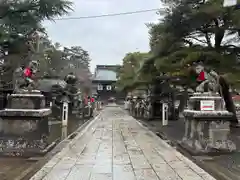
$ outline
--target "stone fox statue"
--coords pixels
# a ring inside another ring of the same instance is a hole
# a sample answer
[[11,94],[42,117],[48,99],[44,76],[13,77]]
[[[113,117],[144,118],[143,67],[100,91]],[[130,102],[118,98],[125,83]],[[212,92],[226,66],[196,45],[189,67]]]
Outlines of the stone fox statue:
[[[28,88],[30,86],[34,86],[34,82],[33,77],[36,72],[37,72],[38,62],[36,61],[31,61],[27,67],[22,68],[19,70],[14,73],[16,73],[15,75],[17,79],[16,86],[15,85],[15,90],[18,90],[24,88]],[[21,71],[22,69],[22,73]],[[19,72],[20,70],[20,74]],[[17,74],[19,75],[16,75]]]
[[238,120],[237,120],[235,107],[232,98],[232,96],[229,90],[230,88],[228,83],[225,79],[225,78],[219,75],[214,71],[212,70],[206,71],[203,65],[199,64],[195,66],[195,72],[197,75],[197,81],[199,85],[196,87],[196,91],[199,92],[210,92],[219,93],[223,98],[225,102],[225,106],[228,111],[233,113],[234,115],[234,117],[232,121],[231,122],[231,126],[235,126],[238,124]]

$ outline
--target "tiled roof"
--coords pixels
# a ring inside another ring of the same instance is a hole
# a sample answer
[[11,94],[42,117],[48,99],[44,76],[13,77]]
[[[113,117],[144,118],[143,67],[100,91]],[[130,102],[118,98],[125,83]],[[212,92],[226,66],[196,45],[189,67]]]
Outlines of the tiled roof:
[[94,80],[103,81],[117,81],[117,73],[115,71],[107,69],[97,69],[96,72],[94,79]]

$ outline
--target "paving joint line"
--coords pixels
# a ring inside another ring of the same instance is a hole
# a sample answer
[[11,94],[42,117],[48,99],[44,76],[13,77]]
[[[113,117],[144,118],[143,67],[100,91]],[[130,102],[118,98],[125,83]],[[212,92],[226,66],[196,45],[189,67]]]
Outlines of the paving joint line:
[[[126,151],[128,155],[130,163],[130,165],[132,169],[133,173],[135,177],[135,179],[137,179],[136,176],[136,174],[134,170],[132,161],[130,157],[129,151],[128,151],[126,143],[125,145],[124,137],[122,131],[122,127],[118,127],[121,128],[121,132],[120,130],[121,134],[121,137],[123,141],[124,145],[126,149]],[[124,120],[123,119],[123,121],[124,121]]]
[[[82,153],[90,143],[93,138],[93,134],[96,132],[97,126],[96,126],[94,130],[91,134],[92,136],[89,141],[90,142],[86,143],[84,147],[80,153],[80,155],[79,156],[82,154]],[[76,164],[75,162],[75,164],[71,169],[65,179],[66,180],[72,171],[74,167]],[[76,161],[79,160],[80,157],[78,157],[77,157]],[[78,155],[77,154],[77,156],[78,156]]]
[[114,122],[112,118],[111,122],[112,120],[112,180],[114,180],[114,170],[113,165],[114,167],[114,161],[113,163],[114,159]]
[[[100,137],[101,141],[98,146],[95,157],[95,161],[97,158],[97,157],[100,147],[102,143],[102,137],[104,132],[102,127],[101,129],[101,139]],[[93,172],[93,170],[96,164],[96,162],[95,162],[92,168],[90,175],[89,180],[91,180]],[[101,119],[102,121],[102,116],[99,120]],[[99,126],[100,125],[96,126],[99,127]]]
[[[45,178],[61,160],[63,159],[64,155],[66,155],[68,151],[74,142],[75,142],[84,135],[91,126],[98,120],[102,113],[102,110],[93,120],[86,125],[82,131],[80,131],[78,135],[73,139],[69,142],[68,143],[61,151],[56,154],[38,171],[32,176],[30,180],[41,180]],[[58,160],[50,167],[46,169],[48,169],[49,170],[45,170],[43,169],[47,166],[45,165],[50,162],[50,161],[55,158]],[[43,173],[44,174],[39,177],[38,176],[42,171]],[[61,157],[58,157],[59,156]],[[36,176],[38,177],[35,177]]]
[[[130,116],[133,121],[141,127],[146,130],[150,131],[150,132],[155,138],[156,139],[155,135],[156,136],[149,128],[148,128],[142,125],[144,124],[141,123],[131,116]],[[165,159],[158,151],[155,146],[154,150],[155,149],[159,156],[163,157],[162,158],[166,163],[167,165],[168,163],[168,167],[169,165],[171,169],[176,173],[178,177],[182,179],[180,176],[172,166],[171,168],[171,166]],[[183,162],[176,154],[176,158],[180,161],[187,165],[187,167],[193,171],[195,173],[201,178],[204,179],[203,176],[204,175],[202,175],[197,172],[192,168],[188,165],[190,164],[186,164],[186,162]],[[167,144],[167,147],[174,148],[166,142],[162,140],[162,143],[163,141],[166,146]],[[122,110],[125,114],[127,112],[121,108],[121,112]],[[208,174],[206,171],[204,172]],[[183,156],[181,153],[180,154]],[[184,157],[186,158],[185,155]],[[158,140],[159,142],[159,139]]]
[[[154,172],[159,180],[161,180],[161,176],[160,178],[157,173],[148,159],[145,154],[140,145],[133,136],[132,136],[137,144],[138,144],[140,148],[143,155],[150,166],[151,168]],[[166,163],[167,164],[171,167],[163,157],[156,151],[156,153],[160,155],[161,157]],[[178,177],[182,179],[174,169],[172,168],[175,173],[176,173]]]
[[[203,174],[196,171],[192,168],[191,168],[190,164],[186,162],[187,160],[191,161],[189,162],[198,166],[197,167],[201,169],[205,174],[209,175],[215,179],[213,176],[203,169],[196,164],[188,158],[185,156],[180,152],[179,152],[175,149],[174,148],[174,147],[169,144],[161,139],[161,137],[159,140],[159,136],[158,138],[155,133],[152,132],[149,128],[145,126],[141,123],[131,116],[131,118],[135,120],[137,124],[138,124],[143,128],[147,130],[153,135],[154,139],[158,140],[158,141],[162,140],[162,143],[166,145],[167,147],[172,148],[175,150],[176,157],[179,161],[183,161],[183,163],[187,165],[189,169],[190,169],[203,179],[204,179]],[[178,156],[179,155],[183,157],[183,159],[188,159],[185,161],[186,160],[181,160]],[[158,151],[156,152],[158,152],[160,156],[162,156]]]

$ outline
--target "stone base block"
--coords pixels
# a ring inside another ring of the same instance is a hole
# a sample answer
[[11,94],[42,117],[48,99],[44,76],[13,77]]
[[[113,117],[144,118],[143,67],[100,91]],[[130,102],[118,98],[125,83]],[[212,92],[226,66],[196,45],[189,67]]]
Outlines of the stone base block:
[[[9,119],[7,119],[3,118],[5,119],[0,119],[0,137],[3,136],[10,136],[8,135],[15,136],[26,137],[35,138],[39,138],[39,135],[44,134],[48,134],[48,121],[47,119],[33,120]],[[32,135],[33,133],[34,135],[34,136]]]
[[16,119],[17,117],[14,119],[0,119],[0,156],[30,156],[34,154],[37,155],[37,154],[41,154],[45,152],[45,149],[48,145],[47,138],[49,134],[48,121],[47,119],[30,120],[26,120]]
[[228,141],[227,144],[228,144],[227,147],[223,148],[222,147],[216,148],[216,146],[212,147],[211,146],[207,146],[205,149],[197,147],[195,146],[198,146],[196,142],[195,144],[193,141],[188,140],[178,141],[178,145],[184,149],[190,154],[193,156],[207,155],[216,156],[214,155],[227,154],[232,153],[236,151],[236,147],[234,143],[232,141]]
[[[236,146],[234,142],[230,140],[229,132],[230,134],[230,127],[229,129],[230,124],[229,119],[228,117],[221,116],[216,114],[215,116],[206,116],[199,117],[185,116],[185,133],[183,138],[181,142],[181,146],[185,148],[193,154],[219,154],[224,153],[233,152],[236,150]],[[211,113],[208,114],[212,115]]]
[[53,144],[49,145],[46,139],[46,137],[42,137],[41,139],[37,140],[33,140],[21,138],[6,137],[4,138],[0,138],[0,156],[8,156],[13,157],[15,156],[28,157],[40,155],[45,155],[43,154],[47,153],[50,148],[48,147],[55,145],[55,144],[51,143]]

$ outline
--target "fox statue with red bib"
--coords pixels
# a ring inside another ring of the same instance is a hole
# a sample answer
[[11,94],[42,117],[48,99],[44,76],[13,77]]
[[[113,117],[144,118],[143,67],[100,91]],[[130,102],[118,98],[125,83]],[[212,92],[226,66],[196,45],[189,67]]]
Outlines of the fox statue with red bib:
[[[30,90],[34,89],[35,85],[34,77],[38,69],[39,63],[36,61],[31,61],[28,66],[27,65],[24,69],[18,70],[15,73],[16,82],[15,87],[15,91],[19,91],[21,89],[25,89]],[[19,75],[16,75],[17,74]]]
[[209,70],[207,71],[204,67],[202,63],[198,63],[200,64],[196,64],[194,69],[197,75],[197,79],[196,80],[199,85],[196,88],[196,92],[213,92],[215,93],[220,91],[219,80],[219,76],[215,71],[211,70]]
[[231,122],[231,126],[234,127],[239,127],[237,118],[236,117],[236,113],[235,106],[232,99],[232,96],[229,89],[230,89],[229,85],[225,78],[213,70],[211,69],[207,70],[204,66],[203,63],[196,63],[198,64],[194,64],[192,67],[195,72],[196,76],[196,81],[198,84],[198,86],[196,88],[196,92],[200,92],[201,93],[205,92],[218,93],[224,99],[226,111],[227,110],[235,115],[234,116]]

